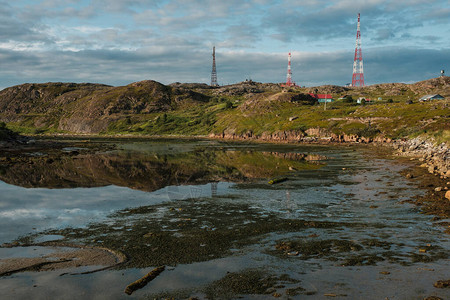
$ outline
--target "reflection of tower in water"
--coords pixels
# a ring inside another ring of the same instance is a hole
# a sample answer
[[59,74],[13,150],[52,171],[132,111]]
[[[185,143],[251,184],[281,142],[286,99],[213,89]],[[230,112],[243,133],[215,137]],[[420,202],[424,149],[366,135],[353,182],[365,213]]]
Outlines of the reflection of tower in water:
[[292,212],[294,208],[291,199],[290,191],[288,190],[286,190],[286,196],[285,206],[286,208],[287,214],[289,217]]
[[218,183],[216,182],[211,182],[211,197],[213,197],[217,196],[217,189]]

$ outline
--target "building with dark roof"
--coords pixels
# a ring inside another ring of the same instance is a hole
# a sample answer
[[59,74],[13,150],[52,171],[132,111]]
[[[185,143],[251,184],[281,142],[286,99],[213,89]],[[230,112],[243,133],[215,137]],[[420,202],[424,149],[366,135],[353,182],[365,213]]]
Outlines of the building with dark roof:
[[445,99],[444,97],[438,94],[429,94],[424,96],[419,99],[420,102],[426,101],[437,100],[441,100]]

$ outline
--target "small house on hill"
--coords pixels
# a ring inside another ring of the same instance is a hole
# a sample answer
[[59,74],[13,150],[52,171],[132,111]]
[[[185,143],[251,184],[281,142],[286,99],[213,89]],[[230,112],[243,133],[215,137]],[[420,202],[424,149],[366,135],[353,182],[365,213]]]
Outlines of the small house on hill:
[[335,101],[332,98],[331,94],[316,94],[310,93],[309,95],[316,99],[320,103],[331,102]]
[[441,100],[445,99],[444,97],[438,94],[429,94],[431,95],[426,95],[420,98],[419,101],[421,102],[426,101],[437,100]]

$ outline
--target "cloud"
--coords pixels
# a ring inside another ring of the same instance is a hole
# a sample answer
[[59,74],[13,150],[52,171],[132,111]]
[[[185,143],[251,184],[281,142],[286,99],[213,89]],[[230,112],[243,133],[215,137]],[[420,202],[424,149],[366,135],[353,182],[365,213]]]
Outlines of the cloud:
[[15,14],[18,19],[27,20],[36,24],[39,23],[43,23],[49,21],[54,22],[57,20],[62,21],[77,20],[85,20],[97,16],[97,10],[92,6],[82,6],[79,1],[72,0],[68,1],[51,0],[49,1],[39,2],[32,4],[20,6],[18,7],[13,4],[16,10]]
[[386,39],[394,38],[395,36],[395,31],[389,28],[381,28],[376,31],[376,34],[373,38],[372,36],[372,40],[379,41],[388,40]]
[[[361,29],[363,36],[366,40],[372,40],[378,44],[381,40],[388,41],[394,41],[396,37],[416,29],[420,29],[428,23],[433,23],[437,21],[432,17],[439,8],[441,13],[436,15],[437,20],[444,19],[450,12],[450,8],[441,2],[433,1],[393,1],[377,0],[358,2],[347,0],[339,1],[317,1],[287,5],[285,2],[271,8],[271,14],[265,14],[262,18],[262,24],[266,31],[272,32],[272,37],[287,43],[291,42],[306,41],[310,43],[320,40],[326,40],[330,43],[356,34],[357,13],[361,13]],[[448,23],[448,18],[444,22]]]
[[[286,76],[286,52],[293,50],[293,76],[306,85],[316,85],[326,83],[345,84],[350,76],[356,31],[356,13],[361,12],[361,28],[367,82],[390,79],[394,81],[420,80],[439,64],[444,68],[449,60],[440,54],[449,52],[450,44],[444,37],[449,34],[450,5],[438,0],[417,0],[405,1],[371,0],[360,2],[352,0],[310,0],[300,1],[233,0],[214,3],[207,0],[177,1],[115,0],[69,1],[57,0],[6,2],[0,0],[0,78],[2,87],[25,82],[59,81],[96,82],[118,85],[145,79],[152,79],[166,83],[177,81],[190,81],[209,82],[211,67],[211,46],[216,45],[217,51],[219,83],[233,83],[249,78],[265,82],[282,82]],[[403,62],[404,57],[417,61],[415,54],[433,55],[421,58],[429,64]],[[385,60],[371,62],[380,52],[385,56]],[[392,65],[399,77],[390,77]],[[397,60],[390,60],[395,54]],[[409,69],[402,69],[405,64]]]
[[450,49],[444,49],[440,50],[432,49],[427,49],[387,47],[375,48],[369,49],[363,54],[366,58],[364,68],[365,74],[365,78],[368,78],[370,82],[374,83],[381,82],[414,82],[436,77],[438,77],[441,69],[446,69],[450,64]]
[[14,9],[10,5],[6,3],[0,3],[0,40],[4,42],[14,41],[19,42],[34,42],[38,41],[47,43],[52,40],[47,36],[41,32],[46,26],[42,24],[35,24],[27,20],[21,20],[16,18]]
[[91,6],[97,10],[102,10],[114,13],[121,13],[119,14],[128,13],[134,13],[140,9],[147,7],[148,8],[159,8],[164,1],[158,0],[91,0]]
[[[0,59],[9,61],[4,67],[10,71],[1,73],[0,81],[9,85],[31,82],[65,81],[72,82],[94,82],[115,85],[124,85],[137,81],[152,79],[167,84],[174,82],[210,82],[211,58],[210,48],[203,51],[187,51],[183,48],[172,49],[167,53],[154,47],[132,51],[98,49],[100,50],[39,52],[32,55],[27,53],[11,51],[0,51]],[[379,48],[363,49],[363,53],[366,84],[385,82],[414,82],[438,76],[441,69],[446,69],[450,64],[450,50],[381,47]],[[249,78],[262,82],[284,82],[286,77],[287,59],[286,53],[271,53],[239,51],[228,51],[218,48],[216,53],[218,80],[220,84],[229,84],[239,82]],[[299,85],[312,86],[326,84],[343,85],[351,81],[353,51],[315,52],[302,52],[294,51],[292,55],[292,68],[293,78]]]

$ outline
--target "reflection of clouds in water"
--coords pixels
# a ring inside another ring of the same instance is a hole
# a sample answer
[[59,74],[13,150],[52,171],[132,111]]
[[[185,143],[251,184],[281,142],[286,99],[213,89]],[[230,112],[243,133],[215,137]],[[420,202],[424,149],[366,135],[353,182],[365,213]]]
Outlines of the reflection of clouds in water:
[[[121,294],[125,300],[124,289],[126,285],[146,275],[152,268],[143,269],[131,269],[116,271],[112,270],[81,276],[76,276],[76,280],[71,276],[59,276],[69,270],[62,270],[46,272],[33,272],[19,273],[12,277],[1,278],[6,288],[4,292],[5,298],[14,299],[49,299],[49,287],[51,287],[51,299],[85,299],[87,290],[89,298],[110,299],[122,299]],[[132,295],[141,298],[151,292],[157,293],[168,290],[168,281],[171,285],[169,290],[194,288],[201,284],[207,284],[220,279],[230,272],[237,272],[247,268],[257,267],[259,263],[246,256],[232,257],[204,262],[182,265],[178,265],[173,268],[168,268],[141,290],[137,291]],[[2,285],[0,285],[0,291],[2,291]]]
[[122,187],[110,186],[94,188],[60,189],[46,189],[42,188],[30,189],[15,186],[0,182],[0,228],[0,243],[7,242],[34,231],[39,231],[54,228],[61,228],[65,226],[84,226],[93,221],[100,221],[115,211],[130,207],[157,204],[168,200],[163,191],[150,193],[134,190]]
[[[229,272],[238,272],[248,269],[263,270],[269,277],[272,273],[272,266],[264,268],[264,261],[259,261],[250,256],[241,256],[177,266],[173,269],[169,268],[144,288],[135,292],[131,298],[123,293],[126,285],[147,274],[152,269],[128,269],[117,271],[112,270],[81,276],[61,276],[62,271],[18,273],[11,277],[3,277],[0,291],[5,299],[82,299],[86,298],[111,299],[153,298],[151,293],[169,292],[176,290],[188,290],[199,286],[206,285],[222,278]],[[436,280],[435,276],[430,276],[430,271],[412,266],[389,265],[390,273],[389,280],[381,278],[379,273],[386,270],[386,266],[380,266],[360,267],[357,272],[352,268],[337,266],[331,262],[312,263],[300,260],[289,260],[288,262],[276,261],[282,269],[282,274],[288,274],[291,278],[300,280],[299,286],[306,290],[296,297],[302,299],[308,297],[306,292],[315,293],[312,297],[332,291],[336,294],[344,294],[353,299],[360,299],[362,295],[374,295],[373,299],[383,299],[390,295],[395,299],[395,295],[403,295],[405,299],[414,299],[423,294],[438,294],[442,299],[447,299],[448,292],[442,289],[438,291],[432,286]],[[433,274],[446,274],[448,265],[433,264]],[[421,292],[411,288],[411,283],[420,283]],[[198,295],[203,294],[199,290]]]
[[[121,278],[120,273],[114,274],[102,272],[101,276],[88,276],[82,277],[78,276],[75,282],[71,276],[60,276],[61,271],[49,271],[51,272],[28,273],[22,273],[10,278],[1,279],[8,288],[2,295],[9,295],[11,299],[29,299],[42,300],[51,298],[54,299],[79,299],[86,298],[86,293],[85,288],[91,289],[92,293],[103,299],[117,299],[123,292],[124,280],[132,280],[125,277]],[[41,287],[49,287],[53,287],[50,292],[47,288],[38,288]]]
[[12,209],[14,210],[4,211],[0,212],[0,217],[3,218],[19,219],[22,218],[40,218],[45,216],[46,211],[42,209]]
[[199,283],[209,283],[222,278],[230,272],[237,272],[247,268],[257,267],[259,263],[252,260],[251,256],[236,256],[234,257],[230,257],[203,262],[176,266],[173,271],[166,272],[165,276],[166,276],[165,280],[161,277],[161,281],[156,281],[152,283],[152,290],[155,291],[159,290],[162,291],[167,290],[167,281],[170,281],[170,285],[171,289],[188,289],[194,287],[198,287]]
[[147,202],[149,204],[161,203],[164,199],[160,192],[150,193],[140,191],[132,190],[128,188],[113,186],[90,188],[62,189],[42,189],[44,188],[29,189],[0,183],[1,199],[3,209],[7,207],[11,209],[26,205],[36,208],[42,207],[47,208],[75,209],[80,208],[109,208],[113,209],[122,207],[125,200],[129,205],[133,205],[133,201]]
[[166,188],[167,197],[171,200],[179,200],[194,199],[204,197],[214,197],[218,195],[222,189],[226,188],[231,184],[224,183],[220,183],[220,189],[218,182],[213,182],[203,185],[171,185]]
[[[46,189],[42,188],[32,189],[19,187],[0,182],[0,200],[2,205],[0,209],[0,244],[17,238],[22,235],[53,228],[74,227],[83,227],[93,221],[98,222],[103,220],[116,211],[127,208],[158,204],[171,200],[182,200],[192,198],[208,197],[213,193],[217,194],[217,184],[214,188],[211,184],[196,186],[189,185],[185,186],[172,186],[150,193],[122,187],[112,186],[89,188],[63,189]],[[219,184],[219,191],[227,188],[230,184]]]

